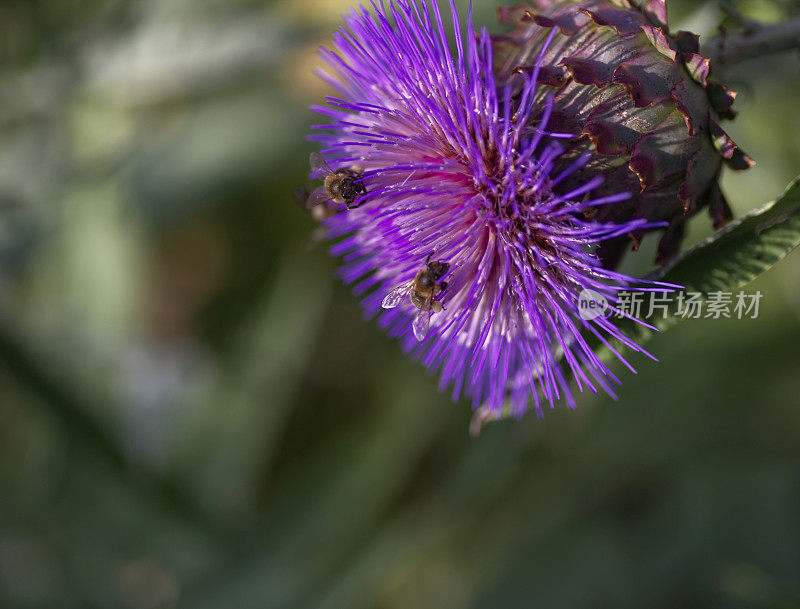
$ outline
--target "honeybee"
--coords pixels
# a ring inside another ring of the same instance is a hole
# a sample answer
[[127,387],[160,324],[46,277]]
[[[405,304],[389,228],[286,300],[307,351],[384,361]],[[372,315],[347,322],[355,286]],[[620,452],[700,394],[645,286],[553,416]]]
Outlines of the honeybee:
[[358,181],[362,177],[363,170],[359,167],[332,169],[320,154],[315,152],[310,155],[310,161],[311,169],[324,179],[324,184],[309,195],[306,205],[310,209],[332,202],[340,204],[344,203],[347,209],[358,207],[353,205],[357,196],[367,194],[366,188],[362,182]]
[[422,341],[428,332],[431,313],[439,313],[443,308],[442,303],[433,299],[447,287],[447,282],[437,282],[446,274],[450,267],[448,263],[430,260],[432,253],[425,260],[426,266],[417,273],[414,279],[395,288],[385,297],[382,303],[382,307],[387,309],[396,307],[400,303],[404,296],[408,294],[412,303],[417,307],[418,311],[412,323],[413,332],[418,341]]

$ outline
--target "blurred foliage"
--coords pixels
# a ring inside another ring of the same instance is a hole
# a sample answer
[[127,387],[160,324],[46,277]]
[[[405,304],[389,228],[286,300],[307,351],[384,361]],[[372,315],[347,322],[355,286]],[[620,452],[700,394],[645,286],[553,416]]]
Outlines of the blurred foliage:
[[[335,263],[312,238],[314,224],[294,204],[291,190],[306,179],[311,103],[319,103],[326,89],[313,78],[317,45],[328,44],[347,2],[283,0],[6,0],[0,7],[0,605],[11,607],[207,608],[642,607],[800,607],[800,256],[791,256],[751,287],[765,293],[759,319],[690,321],[651,342],[660,364],[639,358],[637,376],[622,371],[621,400],[582,395],[578,407],[488,426],[477,440],[469,437],[470,406],[450,403],[429,376],[361,316],[356,299],[335,279]],[[800,80],[797,54],[750,61],[728,71],[723,78],[741,93],[731,134],[759,163],[752,171],[725,177],[726,190],[739,215],[779,195],[800,167]],[[718,4],[681,1],[669,5],[674,24],[712,35],[724,15]],[[791,2],[746,1],[738,6],[748,18],[778,19],[798,9]],[[496,30],[493,4],[476,6],[475,22]],[[628,262],[632,271],[649,270],[651,245]],[[711,222],[698,217],[690,241],[709,235]]]

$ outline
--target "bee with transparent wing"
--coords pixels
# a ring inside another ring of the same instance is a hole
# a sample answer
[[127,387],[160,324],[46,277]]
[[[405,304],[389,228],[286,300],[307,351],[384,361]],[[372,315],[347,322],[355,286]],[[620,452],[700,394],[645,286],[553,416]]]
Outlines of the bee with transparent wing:
[[321,154],[315,152],[310,155],[310,165],[313,172],[324,179],[324,183],[309,195],[306,205],[310,210],[320,205],[327,205],[331,202],[345,205],[348,210],[359,206],[354,204],[357,198],[367,194],[365,185],[360,181],[364,171],[359,167],[332,169]]
[[396,307],[406,295],[410,295],[410,300],[418,310],[412,324],[414,334],[418,341],[424,340],[429,328],[430,320],[432,313],[437,313],[443,310],[442,303],[433,299],[447,287],[447,282],[438,282],[448,271],[451,265],[444,262],[430,260],[432,253],[425,260],[426,266],[418,272],[413,280],[404,283],[396,287],[387,294],[382,303],[382,307],[387,309]]

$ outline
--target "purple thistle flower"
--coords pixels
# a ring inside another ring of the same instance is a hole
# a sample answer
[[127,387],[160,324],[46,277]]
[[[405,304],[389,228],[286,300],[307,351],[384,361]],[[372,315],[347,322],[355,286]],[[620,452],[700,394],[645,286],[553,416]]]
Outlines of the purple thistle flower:
[[[498,88],[492,69],[492,40],[485,29],[473,36],[470,10],[467,36],[462,36],[453,2],[449,2],[455,31],[455,55],[451,53],[440,10],[414,0],[402,0],[352,12],[334,39],[338,52],[320,51],[336,75],[319,74],[341,94],[327,99],[331,107],[312,108],[332,120],[310,138],[323,144],[322,152],[333,170],[359,166],[359,179],[366,189],[351,208],[323,221],[329,238],[339,239],[330,252],[345,259],[340,275],[362,295],[364,310],[431,370],[441,369],[440,389],[451,385],[455,401],[463,392],[472,397],[474,409],[483,404],[498,414],[508,399],[512,414],[521,415],[532,400],[538,413],[562,397],[574,406],[568,383],[573,378],[579,390],[604,390],[613,396],[609,381],[620,383],[583,338],[591,334],[606,345],[614,338],[634,351],[647,352],[626,338],[608,317],[581,318],[578,301],[582,290],[592,290],[608,300],[614,312],[618,290],[627,289],[637,280],[603,267],[595,252],[599,242],[654,226],[643,218],[621,223],[593,223],[596,208],[628,199],[627,192],[593,198],[591,194],[603,181],[598,176],[579,186],[563,187],[564,181],[588,162],[589,152],[567,159],[560,139],[573,136],[546,130],[554,99],[537,90],[538,64],[518,76],[524,81]],[[411,300],[414,279],[427,269],[428,260],[443,265],[429,279],[433,282],[427,300]]]

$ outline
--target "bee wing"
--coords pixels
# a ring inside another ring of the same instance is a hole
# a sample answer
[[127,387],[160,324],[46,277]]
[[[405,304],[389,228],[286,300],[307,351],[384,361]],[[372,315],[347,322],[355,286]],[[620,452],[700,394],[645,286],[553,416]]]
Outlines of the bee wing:
[[330,197],[327,193],[324,187],[320,187],[313,191],[308,197],[306,204],[306,208],[311,209],[330,200]]
[[313,172],[314,172],[318,175],[326,175],[332,173],[334,173],[330,167],[327,163],[322,155],[317,152],[312,152],[309,158],[310,166]]
[[412,326],[415,337],[419,341],[423,341],[428,331],[430,319],[432,313],[430,309],[419,310],[414,319]]
[[408,293],[413,282],[407,282],[398,286],[389,292],[382,301],[382,308],[387,309],[396,307],[400,302]]

